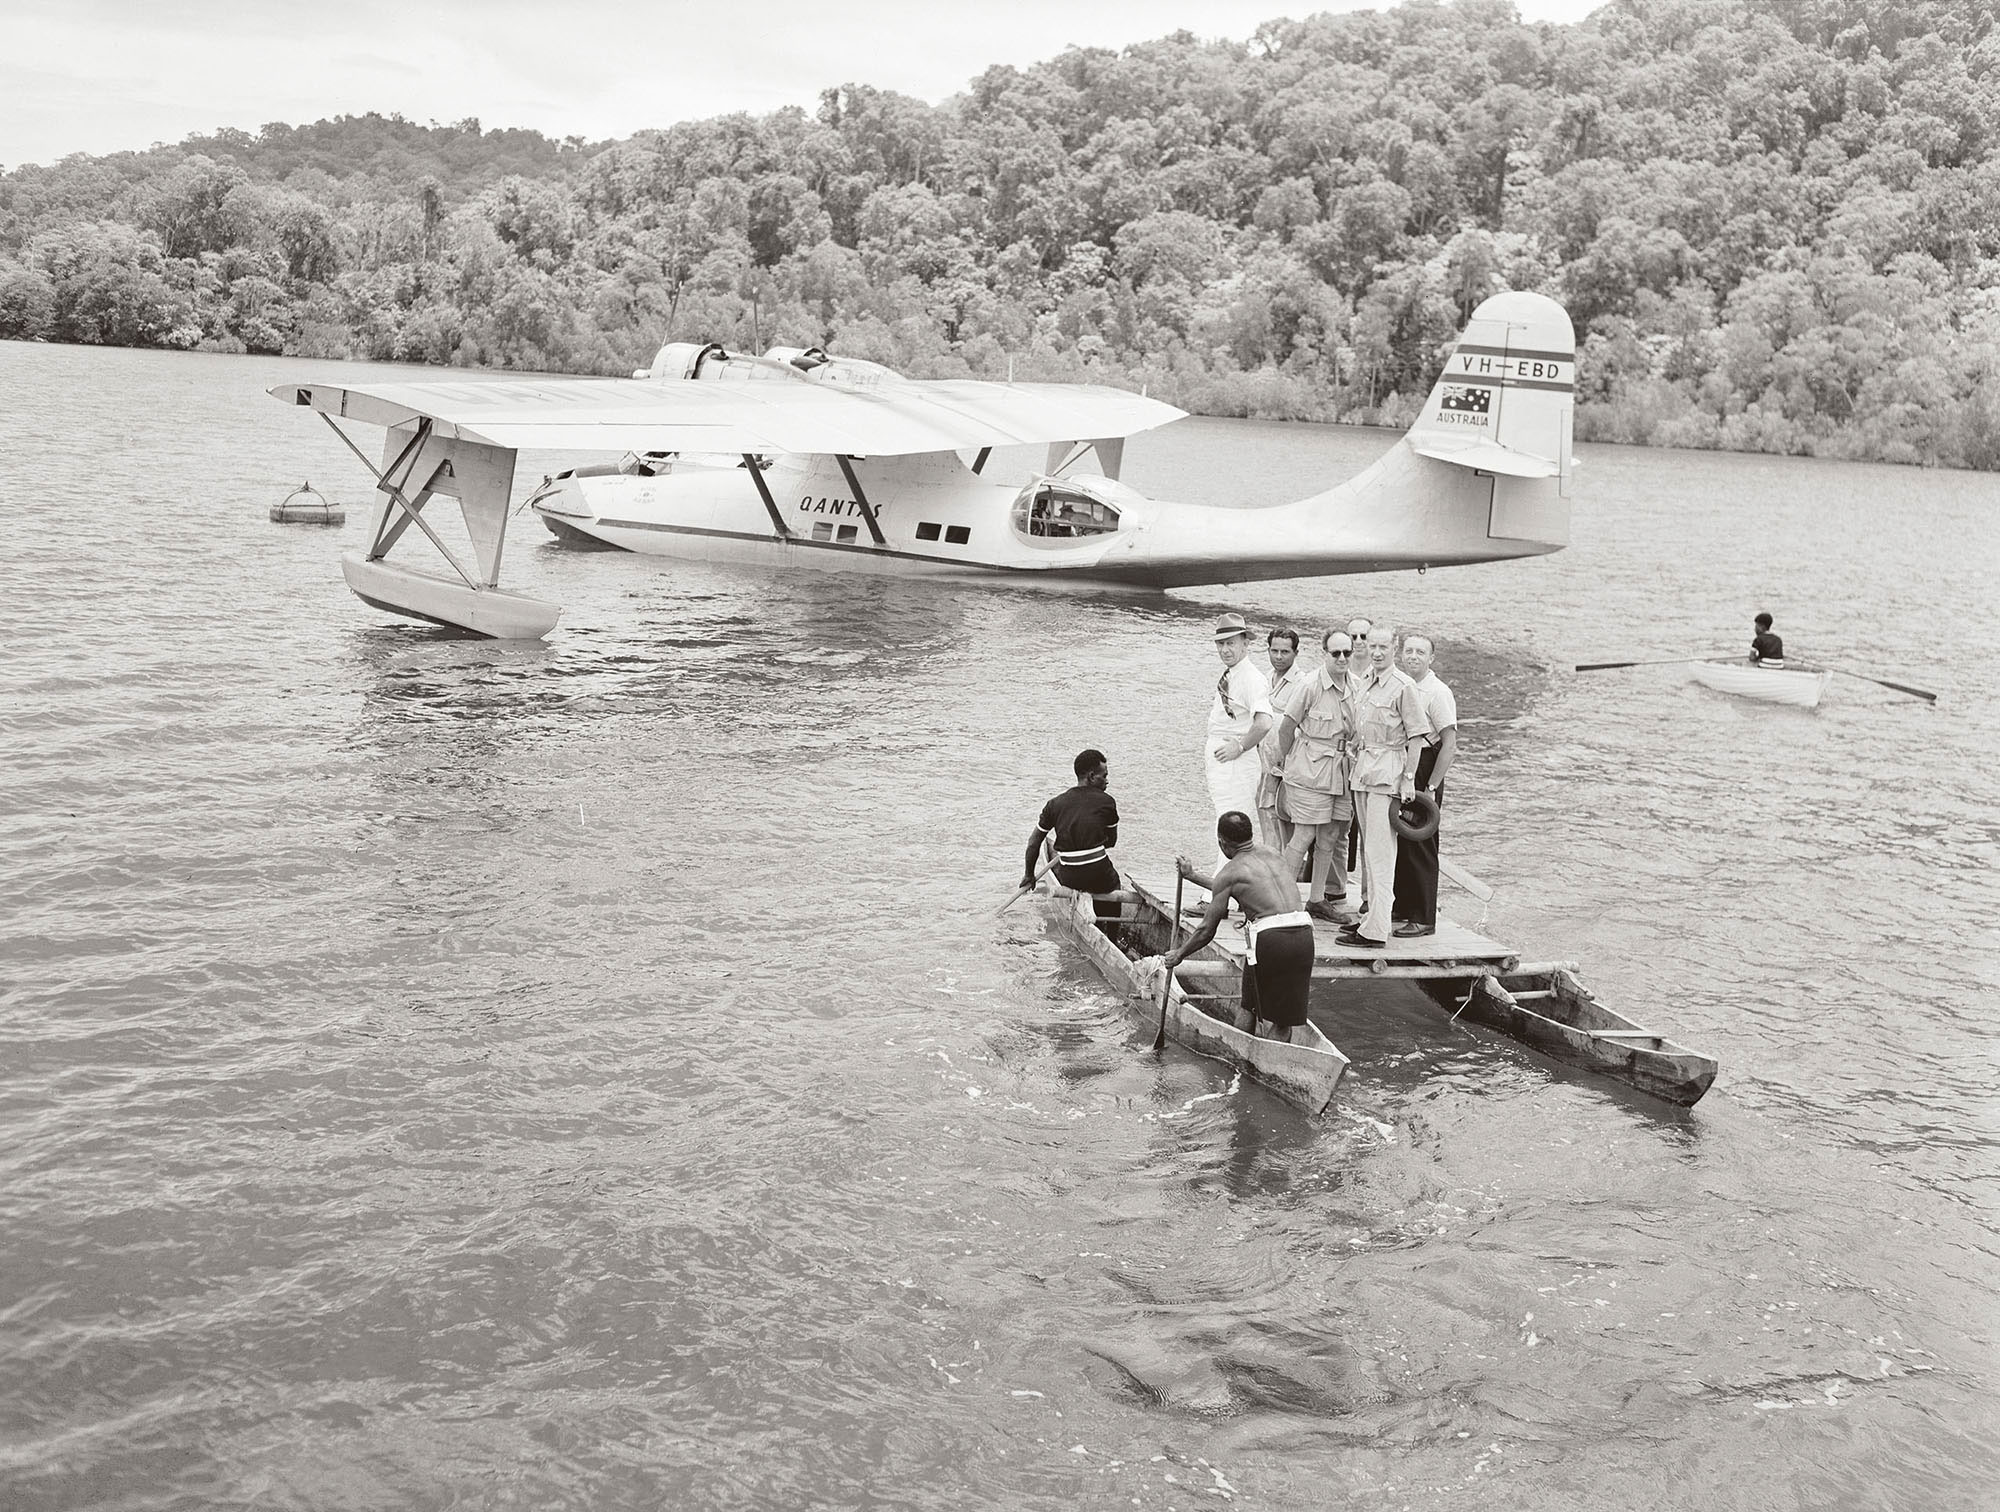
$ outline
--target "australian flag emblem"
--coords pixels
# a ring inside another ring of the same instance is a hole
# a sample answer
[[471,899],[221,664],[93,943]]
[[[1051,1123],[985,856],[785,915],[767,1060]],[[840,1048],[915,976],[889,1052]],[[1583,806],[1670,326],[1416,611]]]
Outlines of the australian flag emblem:
[[1491,392],[1487,387],[1474,385],[1446,383],[1442,385],[1440,404],[1441,410],[1474,413],[1483,415],[1489,413]]

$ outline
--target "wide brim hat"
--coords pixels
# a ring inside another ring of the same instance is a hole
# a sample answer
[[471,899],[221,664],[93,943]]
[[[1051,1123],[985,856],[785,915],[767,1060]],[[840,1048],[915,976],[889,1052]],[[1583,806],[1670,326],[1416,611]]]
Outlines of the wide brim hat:
[[1228,613],[1219,617],[1216,623],[1213,639],[1220,641],[1240,636],[1248,636],[1250,632],[1246,621],[1240,614]]
[[1440,820],[1440,812],[1437,802],[1425,792],[1417,792],[1410,797],[1391,804],[1389,814],[1391,828],[1400,837],[1418,841],[1427,840],[1437,833]]

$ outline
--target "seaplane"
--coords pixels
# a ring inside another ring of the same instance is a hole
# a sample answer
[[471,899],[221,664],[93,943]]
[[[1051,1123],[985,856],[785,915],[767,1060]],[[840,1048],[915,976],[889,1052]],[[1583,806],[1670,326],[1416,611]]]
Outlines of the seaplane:
[[[598,452],[618,459],[549,476],[525,501],[560,539],[680,559],[773,567],[1144,590],[1486,562],[1554,552],[1568,542],[1575,352],[1572,325],[1559,303],[1532,292],[1505,292],[1475,309],[1413,427],[1380,459],[1348,481],[1304,500],[1256,507],[1222,507],[1151,499],[1119,481],[1125,440],[1185,416],[1167,403],[1107,386],[906,378],[883,366],[790,347],[747,356],[710,344],[670,343],[633,379],[475,376],[450,381],[280,384],[269,391],[281,402],[318,411],[376,478],[368,548],[342,558],[351,591],[382,610],[494,638],[543,638],[557,625],[562,606],[499,585],[520,451]],[[1045,445],[1045,465],[1022,482],[987,475],[995,448]],[[423,512],[439,496],[457,501],[472,560],[453,550]],[[413,527],[437,548],[450,572],[387,559]],[[342,421],[383,427],[379,467],[342,427]]]

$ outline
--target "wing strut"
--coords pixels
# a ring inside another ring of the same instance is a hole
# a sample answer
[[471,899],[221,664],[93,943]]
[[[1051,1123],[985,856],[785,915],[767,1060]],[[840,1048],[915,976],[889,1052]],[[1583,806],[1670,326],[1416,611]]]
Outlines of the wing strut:
[[778,536],[781,540],[792,539],[792,533],[782,517],[760,469],[754,454],[745,453],[744,464],[769,515]]
[[[468,587],[482,586],[421,515],[421,509],[434,494],[430,485],[440,473],[450,473],[450,460],[440,462],[414,502],[403,491],[412,478],[417,459],[434,426],[429,417],[422,420],[401,452],[380,473],[330,416],[321,411],[321,417],[377,479],[378,488],[404,511],[399,519],[384,512],[366,556],[369,561],[382,559],[412,522],[417,525]],[[399,481],[394,474],[402,467],[406,473]]]
[[854,496],[855,501],[875,545],[885,547],[887,543],[874,511],[866,497],[853,468],[849,457],[843,454],[835,454],[835,458]]

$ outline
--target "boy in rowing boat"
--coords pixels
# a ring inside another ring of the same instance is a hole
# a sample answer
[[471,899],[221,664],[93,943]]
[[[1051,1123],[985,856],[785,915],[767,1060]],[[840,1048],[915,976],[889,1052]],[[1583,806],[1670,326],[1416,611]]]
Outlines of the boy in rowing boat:
[[1751,665],[1771,669],[1782,669],[1785,663],[1782,639],[1774,633],[1772,616],[1767,612],[1760,612],[1753,618],[1754,631],[1751,653],[1748,659]]
[[1115,801],[1108,793],[1108,760],[1102,752],[1092,747],[1079,753],[1072,762],[1077,784],[1045,803],[1026,847],[1022,892],[1032,891],[1037,879],[1037,863],[1045,843],[1053,836],[1053,871],[1057,883],[1076,892],[1093,894],[1100,930],[1114,941],[1118,938],[1119,902],[1106,896],[1119,890],[1120,877],[1107,852],[1117,841],[1118,813]]
[[1210,899],[1199,925],[1188,939],[1158,960],[1168,972],[1212,940],[1232,897],[1247,918],[1248,959],[1243,978],[1243,1028],[1261,1037],[1312,1044],[1306,1011],[1316,950],[1312,919],[1298,908],[1298,890],[1281,854],[1254,843],[1252,823],[1243,812],[1232,811],[1220,816],[1215,831],[1226,862],[1212,878],[1200,874],[1186,855],[1176,858],[1179,875],[1210,891]]

